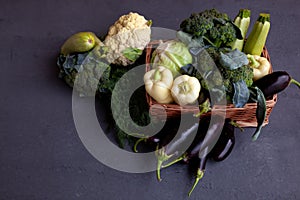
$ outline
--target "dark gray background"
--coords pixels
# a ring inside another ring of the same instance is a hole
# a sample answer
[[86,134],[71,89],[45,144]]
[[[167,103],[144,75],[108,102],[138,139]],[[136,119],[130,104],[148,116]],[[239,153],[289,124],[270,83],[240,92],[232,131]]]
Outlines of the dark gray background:
[[[89,200],[100,199],[104,200],[113,199],[127,200],[132,199],[187,199],[187,192],[191,186],[193,180],[186,166],[179,164],[162,171],[163,181],[158,183],[154,173],[138,174],[130,174],[113,170],[94,159],[83,146],[77,135],[72,116],[71,103],[71,89],[57,77],[56,57],[63,42],[68,36],[79,31],[89,30],[101,35],[105,34],[109,26],[121,15],[135,10],[154,22],[152,26],[177,29],[181,20],[189,16],[191,12],[195,12],[214,7],[234,17],[240,8],[248,8],[252,10],[252,25],[261,11],[270,12],[272,25],[267,44],[274,70],[286,70],[300,81],[300,47],[299,43],[300,27],[300,4],[298,0],[246,1],[233,0],[227,1],[183,1],[150,1],[96,0],[82,1],[66,0],[62,1],[54,0],[39,1],[29,0],[1,0],[0,13],[0,89],[1,93],[0,102],[0,200],[24,200],[47,199],[51,200],[80,199]],[[230,157],[221,163],[208,162],[206,174],[190,198],[197,199],[300,199],[300,160],[300,133],[299,115],[300,105],[300,92],[293,84],[281,94],[271,116],[269,125],[264,128],[261,137],[255,142],[251,141],[252,128],[242,133],[238,131],[236,135],[237,143]]]

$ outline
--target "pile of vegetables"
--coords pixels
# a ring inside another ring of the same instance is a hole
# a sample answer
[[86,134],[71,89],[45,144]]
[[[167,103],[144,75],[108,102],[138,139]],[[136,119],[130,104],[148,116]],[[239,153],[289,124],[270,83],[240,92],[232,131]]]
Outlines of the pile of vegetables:
[[[250,23],[251,13],[249,9],[241,9],[235,19],[231,20],[228,15],[215,9],[209,9],[192,15],[181,22],[176,38],[160,43],[153,52],[151,56],[151,62],[152,68],[141,77],[136,77],[144,80],[144,87],[140,89],[133,95],[130,106],[131,117],[139,126],[146,126],[150,120],[145,94],[147,93],[160,104],[177,104],[181,106],[196,104],[200,106],[201,113],[192,117],[199,117],[198,122],[190,126],[177,137],[175,142],[170,143],[178,130],[174,128],[164,128],[154,136],[140,139],[127,135],[125,129],[129,129],[131,119],[122,118],[122,114],[126,106],[123,95],[112,96],[115,85],[124,74],[145,61],[144,54],[146,45],[151,41],[151,29],[152,21],[137,13],[131,13],[121,16],[109,29],[106,37],[98,37],[94,32],[79,32],[69,37],[62,46],[57,61],[59,69],[59,76],[72,88],[77,80],[76,90],[82,96],[94,96],[96,92],[92,89],[97,88],[96,93],[101,96],[105,94],[111,99],[119,114],[117,120],[115,117],[117,136],[122,146],[124,137],[134,142],[133,148],[137,153],[139,144],[143,141],[156,152],[157,160],[157,179],[161,180],[160,170],[180,161],[187,163],[197,162],[197,167],[195,183],[189,193],[190,195],[199,181],[204,175],[206,161],[210,159],[221,161],[228,157],[234,146],[235,142],[234,130],[237,124],[230,119],[224,119],[216,115],[213,123],[209,115],[201,115],[210,111],[212,106],[225,98],[228,102],[238,108],[242,108],[249,102],[257,102],[257,127],[253,136],[253,140],[257,139],[261,131],[266,115],[266,101],[293,83],[300,87],[300,83],[293,79],[287,72],[281,71],[271,72],[271,64],[266,58],[262,57],[262,52],[265,45],[270,27],[270,13],[261,13],[248,37],[247,34]],[[189,148],[183,151],[179,151],[181,145],[192,135],[195,136]],[[179,124],[178,119],[167,119],[166,124]],[[76,76],[81,73],[83,78],[76,80]],[[176,160],[172,159],[175,154],[180,155]],[[127,80],[127,84],[134,84],[132,80]],[[99,38],[105,38],[102,42]]]

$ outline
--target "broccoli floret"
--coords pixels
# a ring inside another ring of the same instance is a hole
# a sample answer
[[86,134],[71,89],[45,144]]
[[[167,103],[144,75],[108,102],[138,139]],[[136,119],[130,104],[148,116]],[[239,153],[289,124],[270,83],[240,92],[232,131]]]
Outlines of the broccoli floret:
[[210,31],[210,35],[206,37],[210,37],[211,42],[213,42],[216,47],[220,47],[220,46],[228,44],[232,42],[236,39],[236,31],[234,27],[228,22],[225,23],[227,24],[218,24],[213,27],[212,28]]
[[[220,56],[221,52],[224,53],[228,52],[228,48],[223,48],[219,49],[211,47],[206,49],[206,50],[214,61],[221,74],[223,79],[223,83],[227,92],[229,96],[232,96],[234,92],[233,83],[237,82],[241,80],[244,80],[247,86],[249,87],[252,85],[253,81],[253,69],[248,65],[244,65],[236,69],[232,70],[228,69],[228,67],[221,64],[220,61]],[[217,76],[214,81],[216,84],[220,82]]]
[[218,65],[218,69],[219,69],[221,74],[223,78],[223,83],[225,87],[227,95],[231,97],[233,96],[234,92],[234,90],[233,83],[237,82],[241,80],[244,80],[247,86],[249,87],[251,86],[253,82],[252,77],[253,79],[253,70],[250,66],[246,65],[234,70],[230,70],[220,65]]
[[211,9],[198,13],[194,13],[188,18],[181,22],[180,26],[181,30],[192,35],[194,37],[202,37],[207,43],[219,48],[220,47],[230,46],[230,43],[236,39],[242,39],[240,31],[231,21],[227,14],[222,13],[215,9]]
[[[221,52],[225,53],[229,50],[226,48],[218,49],[213,47],[209,47],[204,50],[197,55],[195,66],[198,70],[190,70],[192,75],[196,77],[200,80],[202,88],[210,91],[214,88],[218,88],[224,86],[228,100],[232,98],[234,94],[234,88],[233,84],[243,79],[249,88],[253,82],[252,77],[253,79],[253,70],[249,65],[244,65],[236,69],[232,70],[228,69],[228,67],[221,64],[220,61],[220,56]],[[216,66],[219,71],[215,71],[216,68],[212,66]],[[195,72],[198,71],[199,73]]]
[[213,26],[214,24],[212,20],[205,19],[204,17],[198,14],[192,14],[190,17],[190,18],[185,19],[180,25],[180,27],[184,32],[189,33],[196,37],[202,36],[206,34]]

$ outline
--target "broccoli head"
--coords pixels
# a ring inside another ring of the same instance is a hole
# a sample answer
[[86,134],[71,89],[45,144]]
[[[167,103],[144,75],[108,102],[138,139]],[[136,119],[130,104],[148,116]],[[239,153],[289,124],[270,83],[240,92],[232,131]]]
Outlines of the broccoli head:
[[232,97],[234,93],[234,90],[233,83],[235,83],[241,80],[244,80],[247,86],[249,87],[251,86],[253,82],[252,77],[253,79],[253,70],[250,66],[246,65],[234,70],[230,70],[219,65],[218,67],[223,78],[223,83],[225,87],[228,96]]
[[205,19],[204,17],[198,14],[192,14],[190,17],[190,18],[185,19],[180,25],[180,27],[184,32],[192,34],[195,38],[196,37],[204,36],[214,25],[212,20]]
[[[243,80],[248,87],[252,86],[253,80],[253,70],[250,66],[246,64],[239,67],[235,69],[231,69],[227,66],[220,62],[221,58],[221,53],[227,53],[229,49],[225,48],[219,48],[209,47],[200,52],[195,59],[196,63],[194,63],[194,69],[190,66],[186,66],[181,69],[184,74],[188,74],[198,78],[201,84],[202,88],[211,91],[214,89],[219,88],[224,86],[228,100],[229,100],[233,97],[235,90],[233,84]],[[214,70],[218,68],[218,71]]]
[[[223,62],[219,62],[221,61],[221,52],[223,53],[227,53],[231,51],[233,51],[226,48],[220,48],[218,49],[216,48],[211,47],[206,49],[206,50],[209,54],[212,60],[214,60],[217,67],[219,71],[222,76],[223,82],[223,84],[227,93],[227,95],[232,97],[234,93],[234,89],[233,84],[241,80],[244,80],[248,88],[252,85],[253,81],[253,69],[248,65],[250,64],[245,64],[235,69],[229,69]],[[215,76],[215,78],[213,78],[213,83],[214,81],[215,85],[219,85],[220,81],[218,76]],[[202,58],[201,61],[207,63],[208,59],[203,60]],[[241,54],[237,54],[238,57]],[[242,52],[239,53],[243,54]],[[211,61],[208,62],[211,63]]]
[[180,25],[181,30],[192,35],[192,36],[197,38],[202,37],[207,43],[219,48],[219,47],[223,47],[230,46],[230,43],[237,39],[241,39],[241,34],[239,29],[233,24],[231,20],[226,13],[222,13],[215,9],[211,9],[198,13],[194,13],[188,18],[182,21]]

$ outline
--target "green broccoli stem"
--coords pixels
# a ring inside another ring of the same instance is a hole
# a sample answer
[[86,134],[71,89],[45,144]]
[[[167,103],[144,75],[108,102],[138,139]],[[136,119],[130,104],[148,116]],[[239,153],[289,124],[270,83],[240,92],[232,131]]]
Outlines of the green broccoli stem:
[[217,46],[215,47],[220,48],[223,42],[222,40],[218,39],[217,38],[214,42],[214,46]]
[[204,175],[204,171],[200,169],[197,170],[196,178],[192,187],[188,194],[189,197],[194,190],[198,183],[202,178]]
[[291,79],[290,82],[291,83],[295,84],[300,90],[300,83],[294,79]]
[[202,36],[202,38],[212,46],[215,47],[220,48],[217,46],[215,46],[217,45],[208,38],[206,36]]

